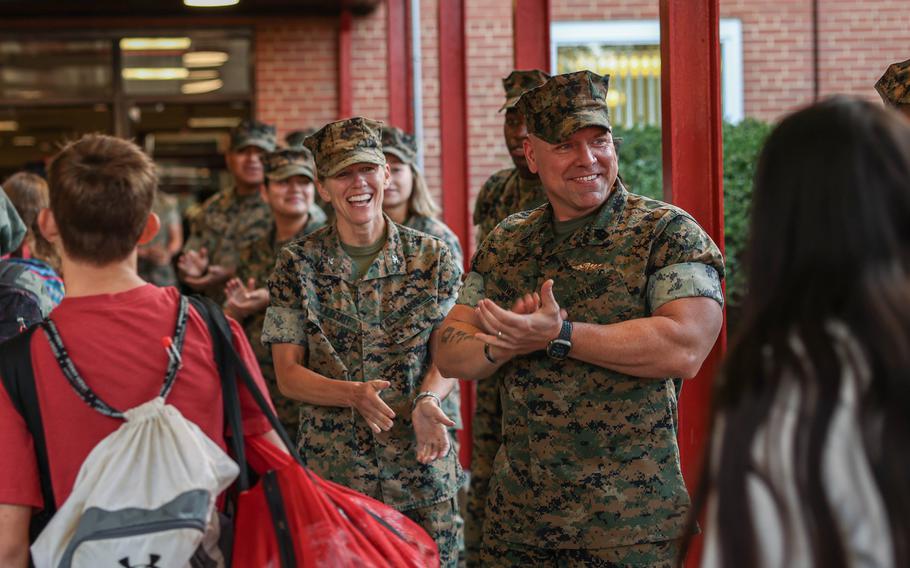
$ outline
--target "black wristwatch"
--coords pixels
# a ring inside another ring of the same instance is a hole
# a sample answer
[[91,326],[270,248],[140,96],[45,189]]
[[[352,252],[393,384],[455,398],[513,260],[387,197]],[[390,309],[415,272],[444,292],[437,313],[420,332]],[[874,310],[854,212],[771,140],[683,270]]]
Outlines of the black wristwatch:
[[546,352],[549,357],[556,360],[564,360],[568,355],[572,347],[571,338],[573,326],[568,320],[564,320],[559,334],[556,338],[550,341],[547,347]]

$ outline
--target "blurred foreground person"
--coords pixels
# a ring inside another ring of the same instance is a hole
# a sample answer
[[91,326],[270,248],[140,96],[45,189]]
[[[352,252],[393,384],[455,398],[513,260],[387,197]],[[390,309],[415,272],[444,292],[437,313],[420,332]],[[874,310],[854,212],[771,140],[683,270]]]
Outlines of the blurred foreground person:
[[837,96],[783,119],[767,140],[756,171],[748,265],[750,282],[740,331],[732,346],[717,386],[711,449],[696,510],[707,507],[705,566],[822,566],[908,566],[910,555],[910,345],[910,127],[877,105]]

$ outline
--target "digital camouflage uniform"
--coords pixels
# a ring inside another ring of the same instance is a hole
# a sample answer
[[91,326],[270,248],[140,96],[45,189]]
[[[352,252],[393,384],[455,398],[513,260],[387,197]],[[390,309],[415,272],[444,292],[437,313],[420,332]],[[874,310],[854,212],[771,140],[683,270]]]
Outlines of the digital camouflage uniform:
[[[242,196],[237,194],[236,187],[232,186],[222,191],[205,201],[196,215],[190,219],[190,234],[183,251],[207,249],[210,264],[234,268],[238,267],[238,254],[240,249],[264,238],[272,225],[271,211],[257,192]],[[244,121],[231,132],[231,150],[236,151],[248,146],[256,146],[268,152],[275,150],[275,130],[273,126],[253,121]],[[217,301],[223,300],[223,286],[216,290],[207,290],[203,292]]]
[[[690,502],[681,473],[677,443],[677,399],[681,386],[680,379],[641,379],[574,359],[555,360],[542,351],[513,359],[500,369],[503,443],[496,456],[487,507],[482,558],[485,565],[516,565],[531,558],[571,564],[597,561],[609,566],[610,558],[634,559],[634,566],[672,566],[672,541],[681,536]],[[618,181],[592,221],[559,243],[554,234],[553,208],[548,204],[510,217],[498,226],[477,252],[458,301],[474,307],[481,298],[489,298],[501,306],[511,306],[515,300],[553,278],[555,299],[574,322],[604,325],[645,317],[667,302],[680,298],[703,296],[723,303],[720,282],[724,270],[721,254],[709,237],[687,213],[671,205],[631,194]],[[587,71],[554,77],[544,86],[528,93],[521,101],[531,132],[542,139],[559,141],[580,128],[593,125],[608,126],[606,111],[606,80]]]
[[910,60],[896,63],[890,65],[880,79],[875,83],[875,88],[886,105],[895,106],[910,105]]
[[[494,458],[501,442],[501,407],[498,395],[497,376],[476,384],[475,407],[472,423],[472,445],[470,487],[466,505],[466,525],[465,534],[467,563],[472,566],[478,565],[487,494]],[[548,200],[545,191],[538,177],[523,178],[516,167],[498,171],[488,178],[478,193],[473,214],[473,222],[477,229],[477,247],[481,244],[498,223],[510,215],[540,206]],[[544,83],[550,75],[538,70],[514,71],[502,81],[507,99],[499,111],[513,108],[523,92]]]
[[[305,226],[290,239],[280,242],[276,241],[276,229],[274,224],[265,237],[240,249],[238,276],[245,284],[252,277],[257,287],[264,287],[275,266],[279,251],[286,245],[298,240],[322,227],[326,224],[326,217],[323,211],[314,203],[309,210]],[[298,428],[299,403],[282,395],[278,388],[270,348],[262,343],[261,337],[265,314],[265,310],[247,317],[241,322],[255,354],[279,418],[292,438],[296,439]],[[296,148],[280,150],[266,155],[265,160],[266,176],[271,180],[281,180],[296,175],[303,175],[313,180],[315,167],[310,152],[301,146]]]
[[[443,567],[456,565],[458,536],[454,521],[454,498],[464,476],[454,452],[427,465],[416,461],[416,441],[411,418],[411,405],[431,364],[428,347],[430,333],[454,304],[462,273],[443,241],[392,223],[386,216],[387,238],[380,252],[361,279],[353,279],[353,263],[342,247],[336,224],[324,228],[282,249],[269,284],[270,299],[262,339],[265,344],[288,343],[305,347],[304,366],[330,379],[349,381],[388,380],[391,384],[380,396],[396,414],[391,431],[374,433],[355,409],[301,403],[298,447],[304,460],[317,474],[387,503],[419,523],[438,543]],[[378,133],[379,123],[360,117],[330,124],[306,140],[306,146],[314,152],[320,176],[328,178],[349,165],[359,163],[385,163]]]
[[[155,246],[168,249],[170,236],[169,227],[181,224],[177,201],[175,197],[158,190],[155,194],[152,210],[159,217],[161,224],[159,231],[152,240],[142,247],[151,247]],[[154,263],[149,259],[139,258],[137,262],[137,271],[143,279],[158,286],[177,286],[177,279],[174,267],[171,263],[162,266]]]
[[[457,236],[447,225],[437,219],[411,212],[404,223],[405,226],[441,239],[448,247],[459,267],[464,266],[463,252]],[[395,156],[408,165],[415,166],[417,154],[416,138],[398,128],[384,125],[381,133],[382,147],[383,153]],[[456,422],[456,426],[452,430],[452,442],[455,453],[458,453],[459,446],[455,431],[463,428],[460,406],[460,388],[457,384],[442,402],[441,407],[450,419]]]

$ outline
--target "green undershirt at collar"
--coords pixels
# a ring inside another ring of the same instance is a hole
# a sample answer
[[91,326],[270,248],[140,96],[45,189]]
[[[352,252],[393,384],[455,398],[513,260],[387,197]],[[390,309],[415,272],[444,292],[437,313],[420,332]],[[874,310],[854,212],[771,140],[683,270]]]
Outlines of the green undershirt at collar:
[[601,209],[599,208],[592,212],[582,217],[563,221],[553,221],[553,229],[555,237],[555,243],[558,244],[563,242],[568,239],[571,235],[579,229],[589,224],[599,213]]
[[365,246],[356,246],[347,244],[342,242],[341,245],[346,254],[351,258],[354,272],[352,276],[354,280],[360,279],[365,274],[384,246],[387,240],[387,234],[384,233],[376,242]]

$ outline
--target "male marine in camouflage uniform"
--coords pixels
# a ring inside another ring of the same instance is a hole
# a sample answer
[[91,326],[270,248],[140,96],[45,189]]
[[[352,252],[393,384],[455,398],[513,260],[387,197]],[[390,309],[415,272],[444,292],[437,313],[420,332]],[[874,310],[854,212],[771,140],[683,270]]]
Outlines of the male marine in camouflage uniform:
[[[515,105],[523,92],[544,83],[549,76],[540,70],[514,71],[502,81],[506,94],[506,100],[500,111],[505,110],[504,138],[515,167],[495,172],[483,185],[477,197],[473,217],[477,230],[477,243],[478,247],[497,224],[511,214],[537,207],[546,201],[546,195],[537,175],[529,170],[523,151],[523,143],[528,135],[524,117]],[[465,511],[466,515],[465,541],[467,565],[478,566],[486,501],[494,458],[501,442],[501,407],[498,394],[497,381],[494,377],[477,385],[475,408],[472,424],[472,451],[470,485]]]
[[910,119],[910,60],[900,62],[896,63],[889,66],[881,78],[875,83],[875,88],[886,105],[896,108]]
[[529,170],[523,152],[523,142],[527,135],[527,130],[524,118],[515,106],[522,93],[545,82],[550,75],[538,70],[516,70],[502,80],[507,99],[499,111],[506,111],[503,131],[505,142],[514,166],[494,173],[482,186],[476,199],[473,217],[474,224],[477,228],[477,242],[478,246],[498,223],[509,215],[536,207],[545,202],[546,197],[537,175]]
[[294,149],[280,149],[265,155],[265,182],[261,196],[271,209],[274,222],[266,236],[239,249],[239,257],[238,277],[228,283],[225,312],[242,323],[255,353],[280,420],[294,439],[297,435],[299,404],[281,394],[277,385],[270,349],[260,341],[268,300],[266,283],[274,268],[279,251],[287,244],[313,232],[326,224],[325,214],[314,202],[315,165],[310,151],[300,146]]
[[269,207],[260,199],[260,191],[263,181],[262,155],[275,149],[275,127],[256,121],[243,121],[231,131],[231,146],[225,156],[227,166],[234,180],[233,185],[208,199],[190,222],[190,235],[184,247],[184,253],[178,262],[178,269],[181,280],[191,287],[219,301],[223,298],[223,285],[235,272],[238,265],[238,252],[240,248],[264,237],[272,223]]
[[679,465],[676,406],[682,377],[693,377],[716,340],[722,321],[722,255],[709,237],[687,213],[673,206],[628,193],[617,178],[618,164],[607,113],[607,80],[589,71],[557,76],[523,95],[518,105],[527,119],[530,139],[524,144],[530,167],[540,175],[550,203],[507,219],[492,232],[475,256],[457,304],[434,334],[435,361],[444,375],[481,379],[502,372],[503,442],[494,462],[481,559],[485,566],[615,565],[643,567],[671,567],[690,503]]
[[299,450],[309,466],[320,475],[391,505],[422,526],[438,543],[443,566],[455,566],[459,533],[455,526],[455,496],[463,475],[454,452],[449,451],[447,427],[452,424],[438,406],[454,379],[444,379],[431,364],[428,349],[429,334],[455,302],[462,272],[441,240],[392,223],[382,212],[382,194],[390,179],[379,135],[380,123],[359,117],[328,124],[305,141],[315,155],[320,194],[336,208],[336,222],[282,249],[269,284],[270,302],[261,340],[271,346],[281,391],[301,401]]

